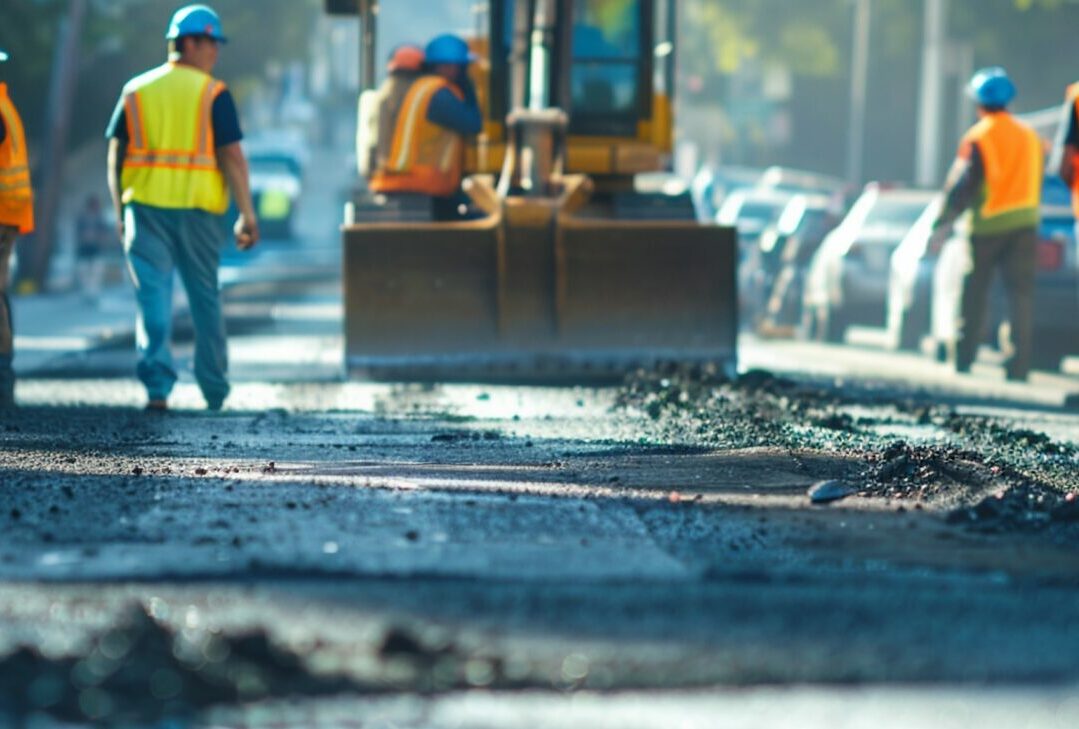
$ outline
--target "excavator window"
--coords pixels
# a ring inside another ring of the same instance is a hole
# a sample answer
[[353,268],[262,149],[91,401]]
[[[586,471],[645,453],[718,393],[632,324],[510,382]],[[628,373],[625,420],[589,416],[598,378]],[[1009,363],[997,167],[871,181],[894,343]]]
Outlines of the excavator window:
[[[568,75],[570,107],[570,133],[581,135],[635,136],[639,121],[651,115],[652,58],[650,30],[652,26],[652,0],[577,0],[573,3],[572,64]],[[513,3],[493,3],[492,23],[495,30],[493,52],[507,59],[512,44],[513,28]],[[495,64],[492,70],[492,118],[501,119],[507,111],[509,74],[499,72],[501,64]],[[558,88],[551,88],[550,99],[562,98]],[[553,74],[552,86],[559,84],[559,74]]]

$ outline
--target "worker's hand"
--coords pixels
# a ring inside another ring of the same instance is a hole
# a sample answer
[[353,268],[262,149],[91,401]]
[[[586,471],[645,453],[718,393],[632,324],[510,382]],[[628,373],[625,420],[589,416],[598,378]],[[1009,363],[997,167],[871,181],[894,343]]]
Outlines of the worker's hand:
[[234,233],[237,247],[242,251],[248,250],[254,247],[260,241],[260,235],[257,218],[254,216],[244,216],[242,213],[238,218],[234,227]]

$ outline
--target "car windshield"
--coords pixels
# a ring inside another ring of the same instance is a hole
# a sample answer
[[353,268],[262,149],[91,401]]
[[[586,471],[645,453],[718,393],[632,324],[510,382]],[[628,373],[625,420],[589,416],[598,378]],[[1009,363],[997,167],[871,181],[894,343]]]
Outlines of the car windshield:
[[297,173],[298,167],[297,163],[286,158],[276,157],[254,157],[249,160],[252,171],[262,174],[284,175],[295,176]]
[[863,228],[900,228],[909,229],[915,222],[925,209],[926,202],[914,200],[893,200],[880,197],[869,211],[863,223]]

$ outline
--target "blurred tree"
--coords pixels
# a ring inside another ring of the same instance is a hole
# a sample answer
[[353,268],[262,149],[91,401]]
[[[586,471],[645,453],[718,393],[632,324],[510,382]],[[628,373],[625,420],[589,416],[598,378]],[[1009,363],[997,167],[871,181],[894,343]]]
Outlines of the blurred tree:
[[[684,0],[680,52],[681,97],[688,102],[724,105],[736,91],[727,80],[744,69],[779,64],[795,76],[794,95],[788,104],[793,132],[792,143],[775,162],[811,166],[822,171],[841,172],[849,88],[852,27],[851,0]],[[1020,90],[1019,109],[1035,109],[1060,102],[1065,85],[1079,79],[1074,31],[1079,25],[1079,0],[951,0],[950,36],[973,47],[975,66],[1003,64],[1014,75]],[[921,63],[922,3],[915,0],[873,0],[866,171],[878,178],[910,179],[918,98],[918,71]],[[953,107],[960,103],[958,85],[948,102]]]
[[[73,146],[102,133],[124,82],[132,76],[165,60],[165,33],[169,19],[184,0],[91,0],[84,38],[76,107],[76,124],[72,131]],[[305,56],[314,26],[322,8],[319,0],[213,0],[212,4],[221,16],[230,42],[223,50],[217,75],[228,82],[239,97],[263,79],[269,62],[285,63]],[[0,44],[13,58],[0,68],[0,79],[8,82],[25,118],[32,145],[38,140],[44,119],[50,73],[60,22],[66,11],[68,0],[3,0]]]

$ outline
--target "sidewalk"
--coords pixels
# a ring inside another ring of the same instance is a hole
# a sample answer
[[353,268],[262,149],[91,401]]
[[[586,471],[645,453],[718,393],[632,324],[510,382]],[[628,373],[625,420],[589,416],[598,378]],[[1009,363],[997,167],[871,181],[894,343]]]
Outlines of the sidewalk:
[[38,371],[57,358],[85,352],[103,347],[133,342],[136,315],[134,297],[130,285],[121,285],[103,289],[96,303],[89,301],[79,292],[56,293],[11,297],[14,322],[15,369],[19,377]]

